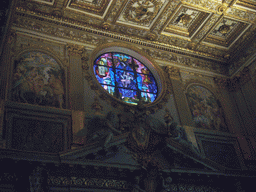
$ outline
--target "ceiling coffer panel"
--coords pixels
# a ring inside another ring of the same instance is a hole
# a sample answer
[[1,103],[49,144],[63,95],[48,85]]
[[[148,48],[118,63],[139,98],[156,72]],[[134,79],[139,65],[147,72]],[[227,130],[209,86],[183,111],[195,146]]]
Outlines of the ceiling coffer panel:
[[204,41],[209,43],[219,45],[224,47],[228,47],[235,41],[236,41],[240,34],[245,32],[245,31],[249,25],[250,24],[245,23],[235,20],[223,17],[220,21],[220,22],[215,25],[215,26],[207,36]]
[[178,10],[169,20],[169,22],[165,28],[163,32],[163,33],[168,34],[174,34],[183,36],[191,38],[200,27],[203,22],[205,22],[205,21],[209,15],[210,14],[199,10],[198,10],[185,6],[181,6]]
[[169,0],[132,0],[128,2],[117,20],[117,23],[124,24],[132,25],[136,27],[143,27],[150,28],[150,27],[158,17],[168,1]]

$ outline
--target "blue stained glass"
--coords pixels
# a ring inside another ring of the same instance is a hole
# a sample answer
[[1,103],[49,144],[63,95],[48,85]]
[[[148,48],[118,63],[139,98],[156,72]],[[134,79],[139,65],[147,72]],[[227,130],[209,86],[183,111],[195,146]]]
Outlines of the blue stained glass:
[[115,96],[115,87],[110,86],[106,85],[102,85],[102,87],[112,95]]
[[118,87],[123,87],[131,89],[136,89],[136,78],[135,80],[134,74],[133,72],[118,70],[116,70],[116,80]]
[[138,88],[142,91],[148,92],[157,93],[157,87],[156,82],[153,76],[145,75],[141,74],[137,74],[137,76]]
[[103,88],[115,97],[120,99],[124,102],[137,105],[140,99],[148,103],[155,101],[157,97],[158,90],[156,81],[152,74],[147,67],[138,60],[132,57],[122,53],[105,53],[97,58],[95,61],[94,70],[97,79]]
[[114,52],[113,57],[114,63],[116,68],[119,69],[127,70],[132,71],[133,71],[132,62],[132,58],[129,56],[123,54],[115,53]]
[[124,89],[120,88],[118,89],[119,91],[120,99],[124,101],[124,102],[131,103],[138,103],[139,100],[137,95],[137,91],[136,90]]
[[98,81],[102,84],[106,84],[115,86],[115,82],[113,69],[111,68],[98,65],[94,65],[94,72]]
[[155,100],[157,95],[155,94],[145,92],[141,92],[141,95],[142,101],[150,103],[154,101]]

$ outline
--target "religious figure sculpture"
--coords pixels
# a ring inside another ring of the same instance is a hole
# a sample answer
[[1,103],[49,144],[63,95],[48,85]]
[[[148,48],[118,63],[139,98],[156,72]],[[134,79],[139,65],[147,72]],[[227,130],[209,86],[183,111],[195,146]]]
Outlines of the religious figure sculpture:
[[186,135],[186,133],[183,127],[176,124],[178,123],[174,122],[172,117],[167,109],[166,110],[166,114],[164,118],[167,128],[168,132],[168,136],[172,138],[174,140],[178,142],[182,145],[189,149],[194,153],[200,157],[202,157],[201,153],[200,152],[188,139]]
[[87,143],[89,143],[99,141],[100,145],[101,146],[105,149],[106,149],[108,144],[111,140],[115,134],[121,134],[121,131],[119,130],[113,126],[113,122],[115,115],[114,116],[113,112],[109,112],[105,117],[101,112],[102,110],[102,106],[99,104],[98,99],[95,99],[95,101],[92,106],[96,111],[94,114],[94,117],[88,122],[87,127],[88,132],[87,137],[88,138]]

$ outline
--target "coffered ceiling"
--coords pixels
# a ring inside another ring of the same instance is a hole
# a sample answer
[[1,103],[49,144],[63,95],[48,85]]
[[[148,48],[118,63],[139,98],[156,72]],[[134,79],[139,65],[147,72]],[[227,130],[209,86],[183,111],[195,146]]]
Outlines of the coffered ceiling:
[[[80,28],[95,34],[99,34],[118,39],[123,39],[127,41],[136,43],[171,52],[177,52],[195,57],[201,57],[210,60],[227,67],[239,68],[243,63],[236,64],[238,61],[248,59],[246,53],[244,53],[245,48],[253,47],[249,55],[252,56],[255,52],[256,47],[255,43],[256,35],[256,0],[153,0],[19,0],[16,6],[16,14],[24,16],[32,16],[34,19],[53,22],[78,29]],[[230,76],[237,69],[233,69],[228,72]]]

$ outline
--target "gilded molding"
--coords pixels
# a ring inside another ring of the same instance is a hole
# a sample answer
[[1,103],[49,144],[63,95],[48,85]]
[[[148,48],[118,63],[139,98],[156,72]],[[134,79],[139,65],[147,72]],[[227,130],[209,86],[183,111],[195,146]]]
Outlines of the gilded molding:
[[[187,48],[189,41],[175,37],[169,37],[162,34],[158,39],[159,42],[155,41],[153,45],[151,40],[146,40],[148,32],[143,30],[129,29],[124,26],[122,32],[127,32],[122,35],[118,34],[119,31],[110,33],[106,33],[105,31],[98,31],[94,29],[88,28],[85,26],[79,30],[75,29],[67,29],[66,24],[62,27],[51,24],[52,23],[56,23],[61,18],[55,18],[54,17],[55,21],[49,21],[50,23],[38,20],[34,20],[26,18],[18,17],[15,21],[15,26],[19,27],[26,28],[43,33],[49,34],[50,35],[54,35],[62,38],[66,38],[81,42],[85,42],[93,45],[97,44],[99,40],[103,38],[102,36],[105,36],[112,38],[130,42],[137,44],[154,47],[160,49],[168,50],[172,52],[175,48],[177,53],[179,50],[181,54],[185,54],[181,51],[185,51],[189,54],[195,54],[208,57],[215,59],[219,57],[210,53],[201,53],[198,51],[194,51]],[[71,24],[70,25],[71,28],[77,28]],[[78,22],[77,25],[84,25],[80,22]],[[91,34],[84,33],[84,31],[88,32]],[[135,38],[131,36],[133,35],[137,36]],[[140,35],[141,38],[136,38]],[[70,20],[66,20],[67,23]],[[100,34],[101,36],[96,36]]]
[[164,10],[160,20],[159,20],[151,27],[151,31],[153,31],[157,33],[157,31],[161,31],[163,30],[163,26],[165,26],[165,22],[166,23],[168,19],[176,8],[180,3],[180,0],[173,0],[171,3],[170,1],[166,7],[169,7]]
[[117,1],[113,2],[114,6],[113,5],[112,10],[109,16],[108,17],[107,21],[114,23],[118,18],[118,17],[126,4],[128,0],[115,0]]
[[223,3],[223,4],[218,6],[217,9],[217,14],[221,15],[226,13],[226,11],[228,7],[228,3]]
[[208,12],[215,12],[216,8],[217,7],[221,5],[221,4],[216,1],[202,0],[183,0],[182,3],[190,6],[199,8]]
[[247,10],[240,9],[232,7],[231,7],[227,9],[226,14],[228,16],[243,20],[253,24],[255,24],[256,20],[256,14],[255,12],[251,12]]
[[176,54],[164,51],[160,51],[155,49],[142,48],[143,51],[152,57],[156,59],[167,61],[194,68],[202,69],[207,71],[211,71],[222,74],[226,74],[226,69],[221,65],[216,65],[216,62],[207,61],[195,58],[188,57],[179,55],[180,54]]
[[193,42],[197,42],[197,43],[203,40],[203,39],[209,32],[215,24],[220,17],[221,16],[217,14],[213,14],[208,20],[208,21],[200,31],[194,36],[192,40]]

